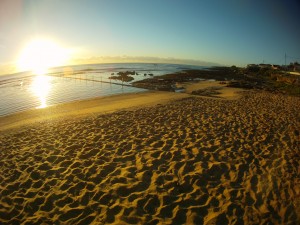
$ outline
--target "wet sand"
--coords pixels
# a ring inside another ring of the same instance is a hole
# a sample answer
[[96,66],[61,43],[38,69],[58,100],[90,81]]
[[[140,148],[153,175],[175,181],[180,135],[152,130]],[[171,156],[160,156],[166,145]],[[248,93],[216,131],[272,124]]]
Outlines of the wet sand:
[[[300,175],[299,98],[263,92],[245,92],[240,99],[230,100],[196,97],[178,94],[178,98],[161,101],[160,97],[149,94],[151,102],[140,101],[132,108],[115,111],[111,109],[100,113],[93,107],[77,107],[82,113],[75,114],[76,110],[62,110],[59,117],[51,116],[46,109],[45,117],[36,118],[27,116],[24,124],[21,119],[13,126],[1,122],[7,127],[0,132],[1,149],[0,154],[0,224],[7,224],[300,224]],[[17,118],[10,117],[10,122]]]

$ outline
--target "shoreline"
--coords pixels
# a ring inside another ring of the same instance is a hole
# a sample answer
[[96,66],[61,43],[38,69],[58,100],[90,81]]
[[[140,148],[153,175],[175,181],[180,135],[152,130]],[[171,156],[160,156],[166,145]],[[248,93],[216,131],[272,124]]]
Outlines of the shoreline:
[[31,123],[37,123],[42,121],[62,118],[70,116],[75,117],[84,116],[88,114],[100,114],[109,113],[125,109],[127,109],[153,105],[158,104],[163,104],[170,101],[195,96],[190,93],[195,90],[217,87],[219,88],[219,93],[214,96],[199,96],[202,97],[217,97],[221,99],[234,100],[238,99],[241,95],[238,93],[246,90],[238,88],[231,88],[221,84],[216,81],[201,81],[199,82],[186,82],[179,85],[183,86],[186,90],[186,93],[180,93],[161,91],[149,91],[137,93],[118,94],[109,96],[99,97],[71,102],[59,104],[39,109],[32,109],[1,117],[0,118],[0,132],[15,128],[22,127]]
[[[136,71],[136,75],[133,76],[136,81],[150,76],[149,74],[159,75],[179,71],[179,65],[164,64],[156,65],[149,63],[144,64],[136,63],[112,64],[107,65],[103,64],[83,65],[79,65],[75,68],[65,67],[51,69],[44,77],[40,79],[32,73],[29,77],[25,74],[11,74],[0,78],[1,97],[1,116],[5,116],[10,114],[32,109],[44,104],[53,105],[92,98],[100,96],[107,96],[125,93],[132,93],[142,91],[133,87],[130,82],[115,81],[109,78],[112,74],[123,73],[127,71]],[[121,88],[120,84],[123,84],[123,88]]]
[[39,109],[34,109],[28,110],[10,115],[5,116],[0,118],[0,132],[10,129],[24,126],[33,123],[37,123],[46,120],[50,120],[64,118],[72,116],[73,117],[81,117],[87,115],[111,113],[120,110],[125,109],[129,109],[135,107],[148,106],[157,104],[161,104],[173,99],[177,99],[187,97],[187,95],[181,94],[176,94],[168,92],[162,92],[148,91],[148,92],[121,94],[76,101],[72,102],[59,104]]

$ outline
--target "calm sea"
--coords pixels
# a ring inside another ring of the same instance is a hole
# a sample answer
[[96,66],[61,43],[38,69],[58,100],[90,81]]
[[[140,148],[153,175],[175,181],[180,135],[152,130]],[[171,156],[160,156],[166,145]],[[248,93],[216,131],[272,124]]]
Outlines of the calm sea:
[[[123,81],[110,80],[109,77],[113,74],[126,71],[134,71],[138,74],[133,76],[135,81],[144,79],[153,76],[157,76],[179,71],[186,69],[200,69],[205,67],[171,64],[121,63],[123,64],[100,64],[72,66],[57,68],[51,70],[48,75],[39,76],[33,75],[28,72],[10,75],[0,76],[0,117],[11,114],[35,108],[44,108],[52,105],[86,99],[126,93],[134,93],[147,91],[148,90],[130,87],[131,82],[125,82],[123,83],[130,86],[121,85]],[[119,85],[112,83],[118,83]]]

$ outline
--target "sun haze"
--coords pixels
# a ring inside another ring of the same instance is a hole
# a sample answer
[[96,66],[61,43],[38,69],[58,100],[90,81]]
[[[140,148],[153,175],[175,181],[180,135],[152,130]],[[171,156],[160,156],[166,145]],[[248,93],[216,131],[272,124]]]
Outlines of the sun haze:
[[35,39],[28,43],[22,51],[17,62],[18,69],[22,71],[31,71],[37,75],[41,75],[47,73],[49,68],[57,66],[61,66],[65,64],[68,58],[68,54],[67,49],[65,49],[53,41],[45,39]]
[[[8,65],[14,65],[21,50],[27,41],[35,37],[45,37],[59,41],[65,47],[72,49],[72,54],[69,65],[114,62],[161,62],[198,65],[207,65],[202,62],[209,62],[217,64],[243,66],[252,63],[264,63],[281,65],[299,60],[300,45],[299,16],[300,5],[299,0],[276,1],[272,0],[230,0],[226,1],[214,0],[207,1],[191,0],[182,1],[176,0],[162,0],[142,1],[124,0],[120,1],[78,0],[67,1],[55,0],[36,1],[32,0],[0,0],[0,75],[8,71]],[[40,71],[45,70],[49,65],[33,66],[37,60],[32,53],[27,53],[30,57],[24,56],[19,64],[23,69],[25,60],[29,60],[30,67]],[[56,61],[48,64],[58,64],[54,56],[58,54],[51,53],[50,59]],[[38,53],[43,57],[48,58],[44,53]],[[47,64],[45,59],[42,63]],[[10,72],[21,72],[19,70]]]

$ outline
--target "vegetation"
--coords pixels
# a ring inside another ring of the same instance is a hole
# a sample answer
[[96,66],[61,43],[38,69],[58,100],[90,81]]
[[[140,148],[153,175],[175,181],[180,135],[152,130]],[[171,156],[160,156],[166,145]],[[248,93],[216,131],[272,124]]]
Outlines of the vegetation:
[[259,68],[258,72],[253,72],[253,69],[246,68],[242,70],[244,70],[246,79],[244,80],[255,80],[261,84],[264,84],[259,86],[260,85],[253,86],[254,88],[263,89],[270,91],[282,93],[292,95],[300,96],[300,76],[289,74],[284,71],[276,70],[275,70],[271,68]]

